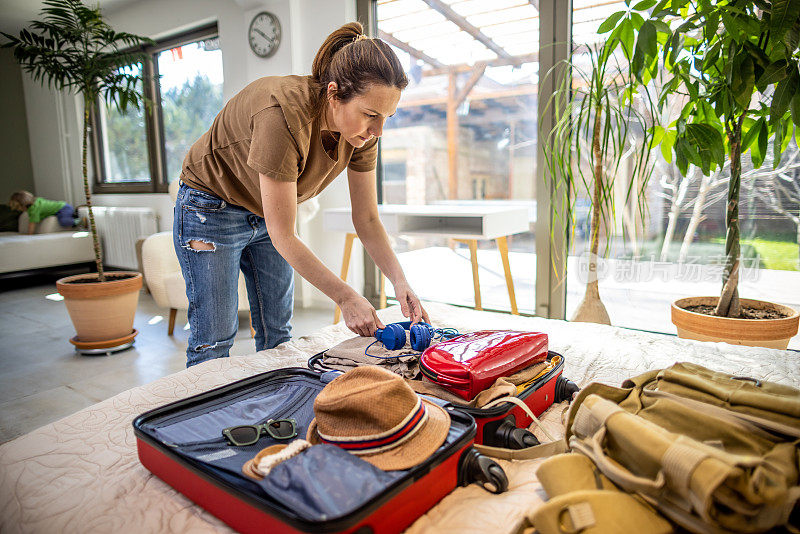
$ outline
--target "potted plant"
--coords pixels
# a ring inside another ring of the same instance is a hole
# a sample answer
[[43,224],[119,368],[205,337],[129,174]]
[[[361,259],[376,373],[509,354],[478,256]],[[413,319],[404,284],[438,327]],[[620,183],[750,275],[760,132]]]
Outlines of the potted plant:
[[[623,188],[625,202],[634,201],[641,209],[645,189],[653,169],[651,149],[653,106],[646,87],[640,92],[630,78],[630,62],[633,56],[633,30],[614,32],[606,42],[594,48],[582,46],[573,51],[572,59],[561,63],[547,74],[557,76],[557,87],[546,105],[554,107],[555,125],[547,134],[544,152],[554,217],[563,218],[567,241],[574,235],[576,207],[584,194],[587,198],[590,211],[588,228],[589,250],[585,296],[570,320],[610,324],[610,318],[600,297],[597,273],[601,236],[606,236],[605,254],[609,251],[610,238],[614,228],[616,190]],[[622,27],[636,23],[628,17]],[[605,31],[605,22],[599,29]]]
[[[647,12],[648,19],[639,28],[632,68],[639,82],[647,84],[663,69],[671,78],[663,86],[658,105],[663,107],[669,99],[683,98],[685,102],[678,118],[655,135],[664,153],[674,156],[679,170],[685,176],[692,164],[707,175],[731,160],[725,220],[726,232],[725,251],[726,257],[720,297],[695,297],[676,300],[672,306],[672,319],[680,337],[786,349],[790,338],[797,333],[798,313],[788,307],[758,300],[740,299],[738,289],[740,259],[739,236],[739,191],[742,174],[742,155],[749,150],[755,168],[761,167],[772,139],[773,165],[777,167],[796,125],[800,126],[800,4],[795,0],[732,0],[725,2],[694,2],[690,0],[643,0],[632,9]],[[618,21],[627,11],[612,15]]]
[[678,169],[685,176],[691,164],[707,175],[731,160],[726,210],[726,258],[720,296],[679,299],[672,306],[672,320],[677,327],[679,336],[738,344],[785,348],[798,329],[798,313],[790,308],[768,302],[738,298],[740,251],[738,204],[742,170],[742,155],[749,150],[755,168],[761,167],[772,139],[773,166],[777,167],[795,129],[800,123],[800,3],[795,0],[733,0],[717,2],[682,0],[643,0],[632,9],[652,11],[639,29],[632,66],[638,80],[646,85],[662,69],[672,78],[663,86],[659,101],[663,107],[669,98],[685,98],[685,103],[677,120],[655,134],[664,152],[674,155]]
[[30,29],[23,29],[18,37],[2,33],[10,41],[2,46],[12,48],[15,58],[34,79],[55,89],[73,91],[83,97],[83,129],[82,160],[83,182],[90,229],[93,241],[97,272],[63,278],[57,281],[57,287],[64,299],[77,333],[72,342],[80,348],[108,348],[132,341],[135,332],[132,326],[142,280],[139,272],[120,272],[106,273],[103,268],[101,250],[92,209],[92,202],[87,170],[87,138],[91,125],[91,108],[103,97],[123,113],[129,104],[138,108],[143,98],[137,86],[143,78],[126,68],[145,59],[141,53],[128,51],[151,40],[127,33],[114,31],[103,19],[99,8],[89,8],[77,0],[45,0],[40,21],[31,22]]

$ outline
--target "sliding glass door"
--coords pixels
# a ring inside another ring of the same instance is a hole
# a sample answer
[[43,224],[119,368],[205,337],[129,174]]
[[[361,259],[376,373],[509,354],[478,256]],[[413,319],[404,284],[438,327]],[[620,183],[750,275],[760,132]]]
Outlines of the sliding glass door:
[[381,143],[382,177],[380,184],[383,204],[405,206],[412,211],[423,205],[428,213],[507,213],[517,221],[508,235],[497,236],[486,230],[481,240],[451,232],[444,222],[439,231],[415,232],[395,236],[395,248],[412,286],[425,299],[473,307],[479,300],[481,308],[534,313],[536,268],[534,231],[536,220],[537,89],[539,78],[539,13],[536,2],[523,0],[377,0],[376,35],[391,44],[404,65],[410,82],[400,101],[396,115],[387,121]]

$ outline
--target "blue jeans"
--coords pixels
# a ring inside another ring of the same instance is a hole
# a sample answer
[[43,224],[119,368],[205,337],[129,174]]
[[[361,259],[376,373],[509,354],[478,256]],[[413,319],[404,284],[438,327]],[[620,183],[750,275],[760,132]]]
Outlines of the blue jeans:
[[69,204],[65,204],[56,214],[56,216],[60,226],[70,228],[75,226],[75,211],[73,207]]
[[[174,210],[173,241],[186,284],[190,332],[187,351],[187,367],[212,359],[228,356],[238,329],[238,279],[240,270],[244,272],[257,351],[272,348],[290,339],[290,322],[293,306],[293,270],[274,247],[267,232],[265,220],[241,207],[232,205],[213,195],[181,184]],[[191,240],[211,245],[213,250],[197,250],[190,245]]]

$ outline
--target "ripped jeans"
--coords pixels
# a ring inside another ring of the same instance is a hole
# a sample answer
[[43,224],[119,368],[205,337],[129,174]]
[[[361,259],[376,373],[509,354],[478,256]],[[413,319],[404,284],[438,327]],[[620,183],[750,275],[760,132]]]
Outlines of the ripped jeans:
[[240,269],[245,279],[257,351],[272,348],[290,339],[290,322],[293,306],[293,270],[274,247],[267,232],[265,220],[238,206],[232,205],[213,195],[181,184],[175,205],[173,235],[174,244],[186,285],[186,292],[189,302],[188,315],[190,330],[187,352],[187,367],[212,359],[228,356],[238,329],[238,280]]

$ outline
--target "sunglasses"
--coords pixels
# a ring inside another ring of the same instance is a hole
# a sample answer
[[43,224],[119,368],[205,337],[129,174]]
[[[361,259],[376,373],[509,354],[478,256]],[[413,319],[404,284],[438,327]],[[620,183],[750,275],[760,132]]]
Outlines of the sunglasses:
[[266,433],[274,439],[279,440],[285,440],[293,438],[297,436],[296,423],[295,419],[280,419],[278,420],[268,420],[266,423],[258,425],[244,425],[229,427],[223,430],[222,434],[229,442],[232,446],[247,446],[257,443],[262,434]]

